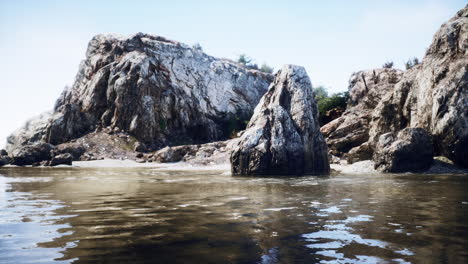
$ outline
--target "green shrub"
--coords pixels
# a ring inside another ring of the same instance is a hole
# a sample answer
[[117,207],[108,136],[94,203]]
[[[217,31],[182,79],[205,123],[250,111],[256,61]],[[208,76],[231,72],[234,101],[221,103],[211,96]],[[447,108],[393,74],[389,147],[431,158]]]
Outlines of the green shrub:
[[393,68],[394,64],[392,61],[390,61],[385,63],[384,63],[382,67],[384,68],[388,68],[389,69]]
[[273,73],[274,69],[274,68],[264,63],[263,63],[259,70],[266,73],[271,73],[269,74]]
[[406,70],[408,70],[419,64],[420,64],[419,59],[415,57],[412,57],[414,58],[408,60],[405,64]]
[[314,88],[314,93],[318,108],[319,114],[319,119],[320,127],[327,123],[333,120],[331,116],[327,116],[327,112],[333,109],[344,111],[346,108],[349,97],[349,93],[347,92],[335,93],[329,96],[327,89],[322,86]]
[[251,57],[250,59],[246,54],[240,54],[238,60],[237,58],[237,62],[246,66],[249,65],[252,61]]
[[274,69],[274,68],[264,63],[259,68],[257,64],[253,63],[253,59],[246,55],[247,54],[242,54],[238,56],[237,62],[245,66],[249,69],[253,69],[261,71],[267,73],[273,73]]
[[192,45],[192,47],[194,50],[203,51],[203,50],[202,46],[198,43],[196,43]]

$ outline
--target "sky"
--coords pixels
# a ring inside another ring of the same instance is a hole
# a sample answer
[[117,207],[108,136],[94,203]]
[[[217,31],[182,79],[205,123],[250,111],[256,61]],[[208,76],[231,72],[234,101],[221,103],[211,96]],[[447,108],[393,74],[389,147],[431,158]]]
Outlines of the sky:
[[158,35],[189,44],[199,43],[205,52],[213,56],[235,59],[241,54],[246,54],[259,64],[266,63],[278,69],[285,63],[305,66],[314,86],[322,85],[328,88],[330,93],[347,90],[349,76],[355,71],[380,67],[386,61],[393,61],[396,68],[403,68],[404,62],[413,57],[422,58],[436,30],[466,4],[466,0],[376,0],[281,1],[246,1],[242,0],[230,1],[167,1],[104,1],[0,0],[0,148],[6,143],[6,137],[32,117],[52,109],[54,103],[65,86],[73,83],[80,61],[84,59],[88,41],[96,34],[111,33],[127,35],[142,32]]

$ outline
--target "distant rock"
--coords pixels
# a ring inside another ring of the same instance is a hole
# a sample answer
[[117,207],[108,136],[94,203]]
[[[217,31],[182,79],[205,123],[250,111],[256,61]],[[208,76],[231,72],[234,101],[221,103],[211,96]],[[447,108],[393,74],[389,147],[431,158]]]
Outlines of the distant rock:
[[54,155],[69,154],[71,155],[73,160],[80,160],[81,157],[86,151],[85,147],[79,144],[73,143],[70,143],[66,144],[62,144],[57,146],[54,150]]
[[11,164],[20,166],[29,165],[34,165],[43,161],[47,161],[51,159],[52,155],[51,151],[55,148],[53,145],[46,143],[35,143],[37,144],[28,145],[21,148],[13,150],[10,154],[12,160]]
[[182,161],[185,156],[188,155],[195,155],[199,148],[199,146],[197,145],[184,145],[180,146],[170,147],[169,146],[162,149],[158,151],[154,154],[154,157],[155,161],[163,163],[173,162],[177,162]]
[[263,96],[250,121],[246,130],[240,138],[231,155],[232,174],[237,175],[277,175],[328,174],[330,170],[326,143],[319,130],[317,105],[314,99],[311,82],[303,67],[289,65],[285,65],[277,74],[267,93]]
[[368,142],[366,142],[354,148],[353,148],[347,153],[346,158],[347,158],[347,162],[351,164],[359,161],[370,160],[372,159],[373,155],[373,150],[371,146]]
[[72,165],[73,158],[72,154],[68,153],[64,153],[66,154],[60,154],[56,156],[53,157],[50,161],[49,166],[66,165]]
[[7,155],[0,155],[0,167],[3,166],[10,164],[11,160]]
[[[357,72],[351,76],[348,89],[350,97],[349,105],[345,112],[338,118],[325,125],[320,129],[326,139],[328,147],[333,155],[344,158],[351,149],[356,148],[355,152],[359,149],[359,155],[353,152],[354,157],[347,159],[351,162],[356,162],[368,157],[372,157],[372,148],[363,147],[357,148],[362,144],[368,141],[369,137],[369,124],[371,120],[373,110],[384,96],[392,92],[395,84],[402,78],[403,71],[384,68]],[[367,154],[362,152],[367,150]]]
[[428,49],[422,63],[405,72],[404,77],[395,87],[392,93],[382,99],[373,113],[370,132],[370,142],[374,145],[378,143],[380,136],[388,132],[396,133],[407,127],[418,127],[423,128],[432,134],[436,155],[446,156],[460,166],[468,168],[468,5],[441,27],[434,37],[432,44]]
[[273,79],[273,75],[250,69],[226,59],[217,59],[187,45],[155,36],[140,33],[127,37],[101,35],[95,36],[89,43],[85,59],[81,64],[73,86],[65,89],[57,101],[53,112],[45,114],[30,121],[21,129],[8,138],[7,149],[11,152],[36,143],[47,143],[58,145],[109,128],[108,133],[125,133],[133,137],[150,151],[169,145],[191,144],[226,139],[231,135],[230,127],[242,126],[243,122],[249,119],[255,107]]
[[229,163],[229,158],[233,146],[237,143],[238,139],[236,138],[225,141],[221,141],[197,145],[186,145],[170,147],[166,147],[148,156],[149,161],[155,161],[163,163],[172,162],[177,162],[182,161],[194,165],[224,164]]
[[385,172],[421,172],[429,169],[433,161],[433,150],[432,137],[428,132],[421,128],[405,128],[396,135],[392,133],[386,133],[380,136],[379,140],[375,148],[376,150],[374,154],[375,169]]

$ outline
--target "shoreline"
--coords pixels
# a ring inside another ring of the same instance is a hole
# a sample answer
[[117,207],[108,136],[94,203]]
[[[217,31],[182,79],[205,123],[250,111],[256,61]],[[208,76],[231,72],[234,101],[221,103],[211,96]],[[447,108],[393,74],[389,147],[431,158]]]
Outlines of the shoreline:
[[[158,171],[222,171],[230,174],[231,170],[231,166],[229,162],[221,163],[216,163],[203,165],[201,164],[194,164],[184,161],[169,163],[163,163],[153,162],[141,163],[128,159],[121,160],[113,159],[106,159],[102,160],[82,161],[75,161],[70,165],[59,165],[54,167],[40,166],[35,168],[83,168],[106,169],[110,169],[119,168],[123,169],[140,168],[149,168]],[[347,175],[366,174],[386,174],[374,169],[374,164],[372,160],[366,160],[348,164],[330,164],[331,174],[343,174]],[[428,170],[421,172],[406,173],[409,174],[468,174],[468,169],[463,169],[442,161],[438,159],[434,159],[434,162]],[[5,166],[5,168],[12,168],[19,167],[21,166],[9,165]],[[26,167],[31,168],[31,166]]]

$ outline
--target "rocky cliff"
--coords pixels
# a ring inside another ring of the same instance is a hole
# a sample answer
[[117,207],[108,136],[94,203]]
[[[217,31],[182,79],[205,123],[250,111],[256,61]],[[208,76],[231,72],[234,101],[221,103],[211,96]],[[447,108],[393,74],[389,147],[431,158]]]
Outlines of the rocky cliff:
[[92,133],[98,133],[105,128],[127,134],[152,150],[168,145],[206,142],[228,138],[232,129],[241,126],[243,121],[249,119],[255,107],[273,79],[272,75],[250,69],[228,60],[215,58],[184,44],[155,36],[140,33],[129,37],[120,37],[109,35],[97,35],[89,43],[85,59],[81,64],[73,86],[64,90],[57,102],[52,113],[29,121],[25,126],[8,138],[7,150],[11,153],[28,145],[43,142],[55,145],[68,142]]
[[352,160],[355,161],[372,158],[372,152],[369,153],[367,145],[360,146],[369,140],[369,129],[372,113],[377,105],[384,96],[393,91],[394,86],[402,77],[403,71],[395,69],[374,69],[353,73],[350,79],[348,89],[350,98],[348,107],[342,116],[321,127],[321,132],[325,137],[331,154],[343,158],[352,150],[352,153],[357,152],[364,156],[359,158],[359,155],[353,155]]
[[468,6],[459,12],[439,29],[425,55],[421,64],[416,66],[405,73],[401,81],[396,84],[392,92],[383,98],[373,113],[370,131],[370,142],[375,145],[382,134],[389,132],[397,132],[408,127],[416,127],[426,129],[432,136],[436,155],[446,156],[457,164],[468,168]]
[[231,155],[231,165],[232,173],[236,175],[297,175],[308,174],[317,175],[329,173],[328,150],[324,139],[319,129],[317,105],[314,98],[311,82],[304,68],[299,66],[285,65],[277,74],[267,93],[262,98],[245,132],[240,138]]

